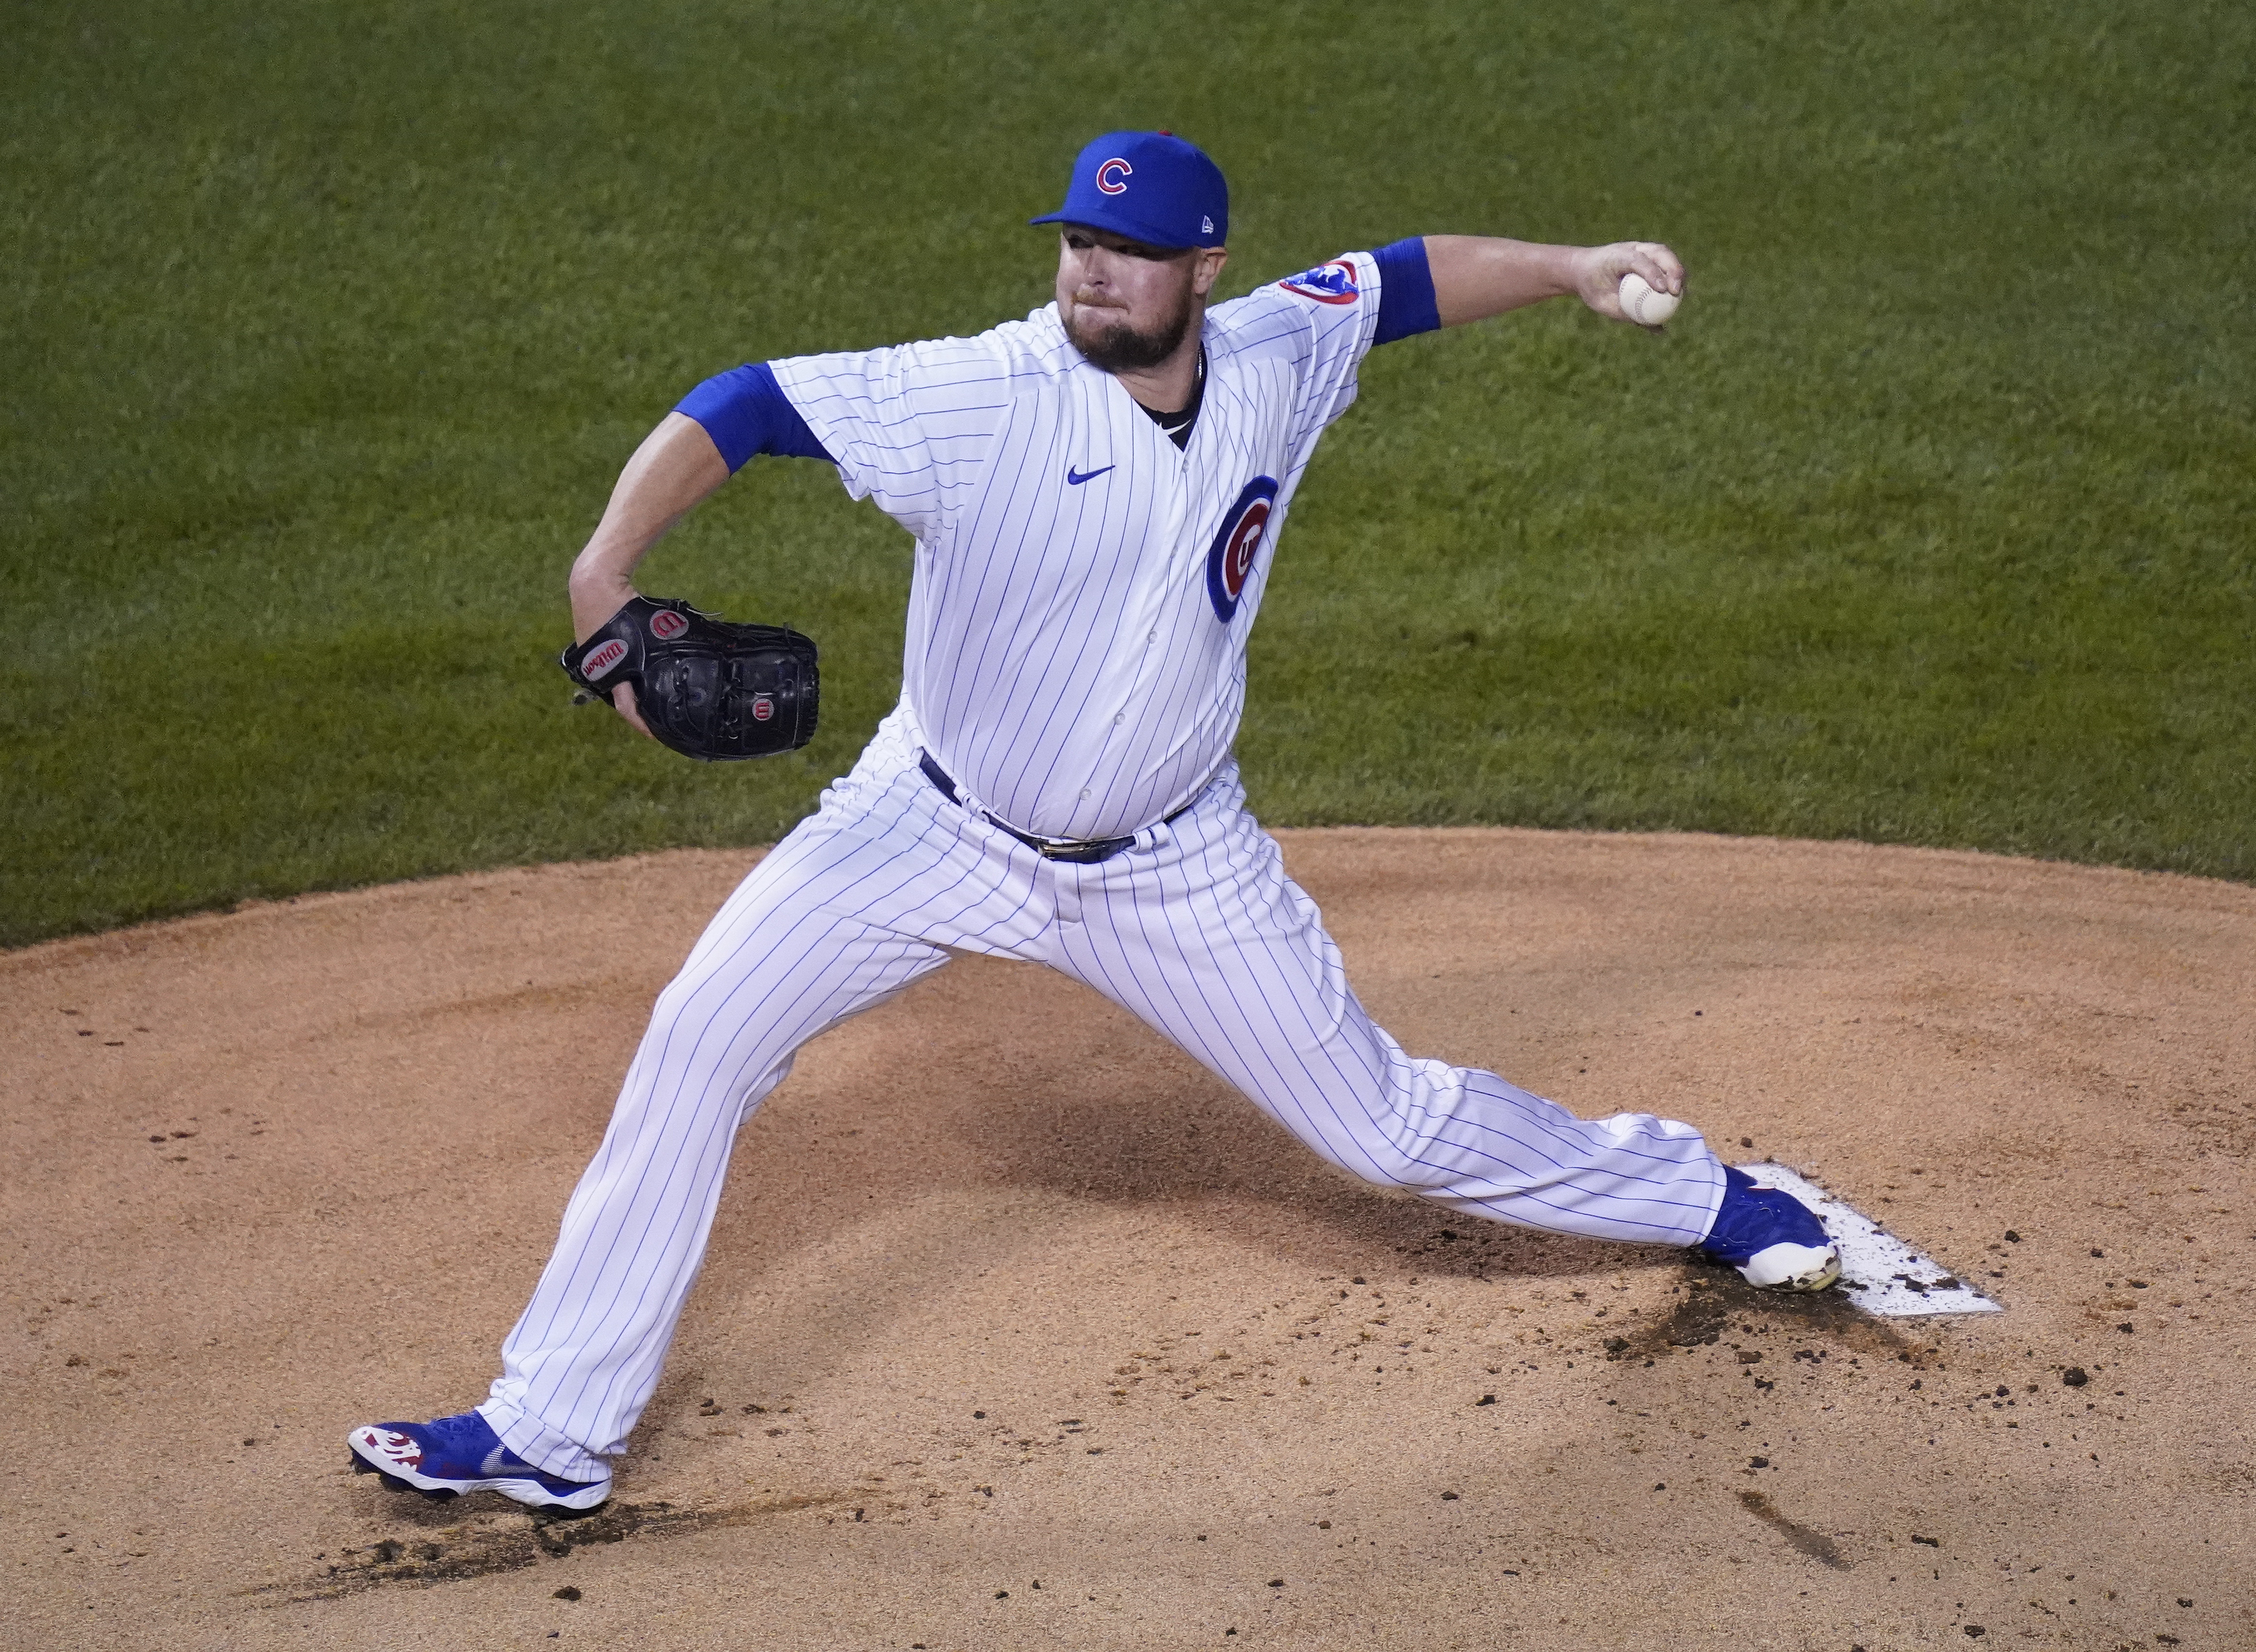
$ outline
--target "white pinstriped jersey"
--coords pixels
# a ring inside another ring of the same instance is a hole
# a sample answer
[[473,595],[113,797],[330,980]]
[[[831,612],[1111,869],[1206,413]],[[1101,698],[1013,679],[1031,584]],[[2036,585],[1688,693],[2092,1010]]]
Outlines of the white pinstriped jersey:
[[1208,371],[1202,409],[1186,449],[1179,451],[1113,376],[1089,364],[1068,340],[1054,304],[977,336],[774,361],[776,381],[832,457],[851,497],[872,498],[918,540],[904,662],[904,702],[927,748],[969,797],[1022,830],[1075,839],[1130,835],[1192,797],[1226,758],[1244,708],[1247,634],[1260,602],[1274,541],[1318,437],[1355,399],[1357,368],[1377,328],[1381,275],[1371,256],[1359,252],[1210,308],[1203,324]]

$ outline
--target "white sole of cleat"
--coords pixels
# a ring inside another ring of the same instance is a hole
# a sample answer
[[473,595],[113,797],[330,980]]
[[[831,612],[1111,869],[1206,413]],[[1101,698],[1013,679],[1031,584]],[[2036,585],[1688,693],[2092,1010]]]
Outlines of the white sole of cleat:
[[363,1426],[353,1429],[347,1436],[356,1472],[373,1472],[394,1489],[408,1489],[437,1500],[480,1490],[491,1490],[530,1507],[588,1511],[607,1500],[610,1493],[610,1479],[589,1483],[581,1491],[560,1496],[531,1479],[504,1476],[453,1479],[427,1476],[385,1449],[384,1431]]

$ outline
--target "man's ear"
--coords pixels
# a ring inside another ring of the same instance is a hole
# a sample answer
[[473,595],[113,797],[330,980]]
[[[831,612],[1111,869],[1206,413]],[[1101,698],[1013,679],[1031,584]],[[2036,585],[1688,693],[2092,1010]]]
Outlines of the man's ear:
[[1195,270],[1194,293],[1203,299],[1213,288],[1228,258],[1227,248],[1216,247],[1199,249]]

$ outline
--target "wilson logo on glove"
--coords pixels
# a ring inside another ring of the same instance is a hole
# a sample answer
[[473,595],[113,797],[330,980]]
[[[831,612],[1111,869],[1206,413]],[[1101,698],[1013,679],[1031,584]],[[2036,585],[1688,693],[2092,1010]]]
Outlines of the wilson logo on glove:
[[578,688],[591,697],[607,697],[618,682],[634,684],[637,710],[652,734],[670,748],[700,760],[731,760],[779,753],[804,746],[815,733],[819,707],[818,653],[813,640],[787,627],[729,623],[677,599],[659,603],[637,596],[583,643],[565,650],[559,663]]
[[615,638],[587,654],[582,662],[581,674],[591,682],[602,677],[625,659],[628,652],[627,644]]

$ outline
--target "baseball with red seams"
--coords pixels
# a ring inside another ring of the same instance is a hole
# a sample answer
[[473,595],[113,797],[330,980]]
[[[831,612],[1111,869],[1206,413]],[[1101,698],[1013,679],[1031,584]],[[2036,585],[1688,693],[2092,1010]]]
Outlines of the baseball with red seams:
[[1648,326],[1658,326],[1668,321],[1678,308],[1681,300],[1679,296],[1655,290],[1639,275],[1633,272],[1622,276],[1618,288],[1619,300],[1624,313],[1633,321]]

